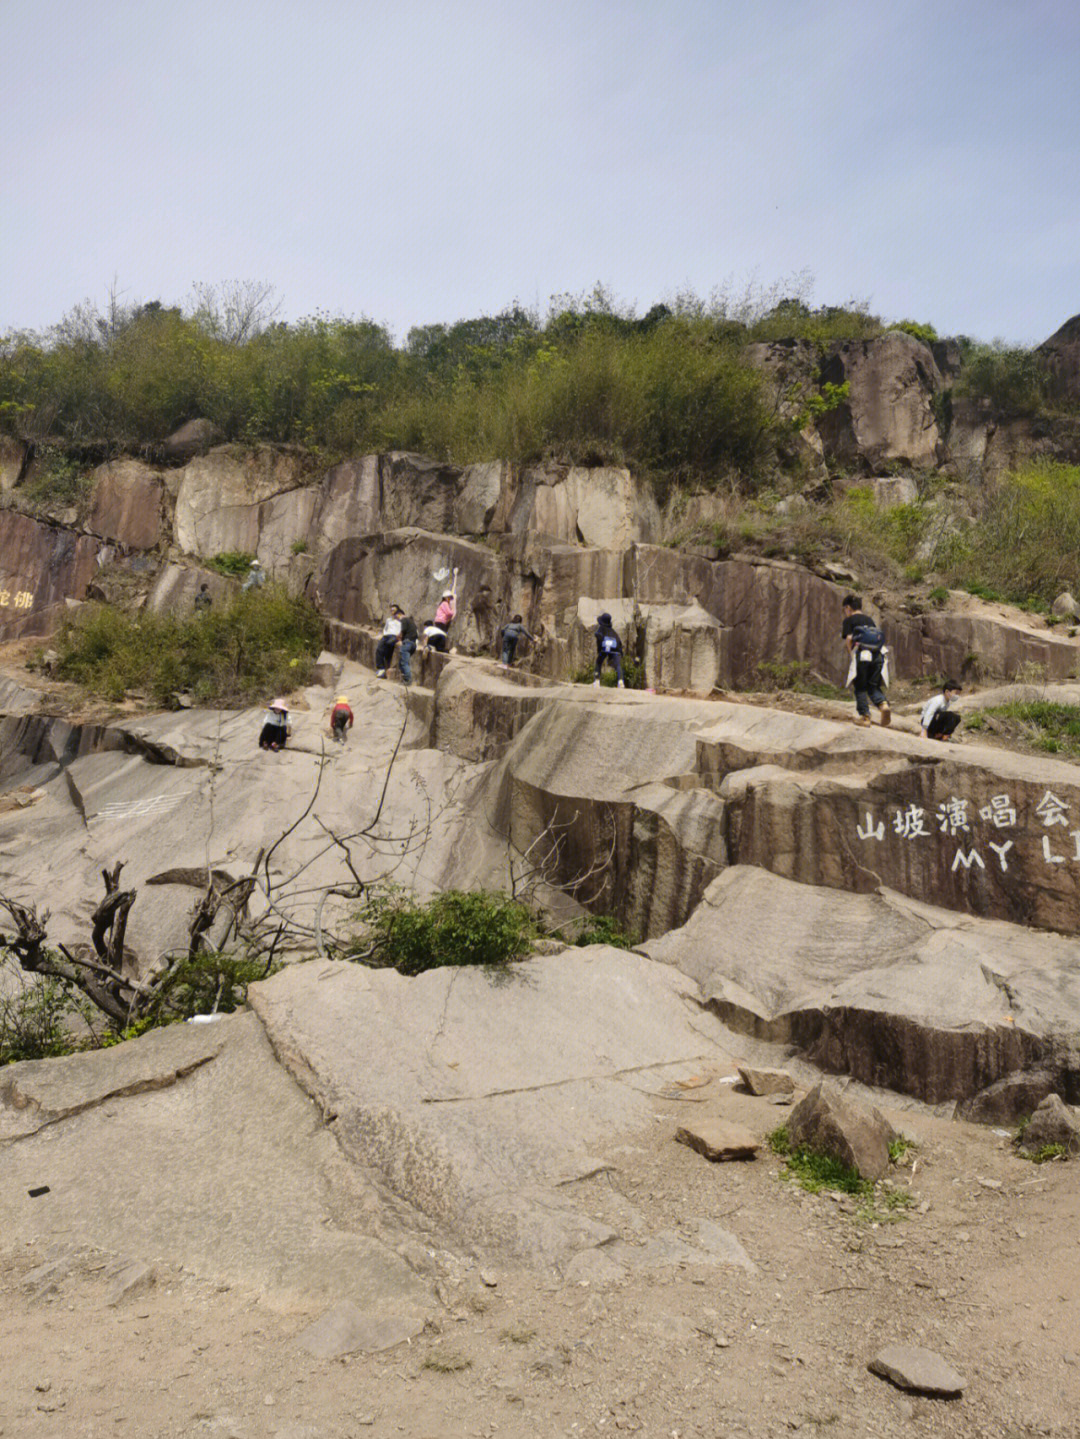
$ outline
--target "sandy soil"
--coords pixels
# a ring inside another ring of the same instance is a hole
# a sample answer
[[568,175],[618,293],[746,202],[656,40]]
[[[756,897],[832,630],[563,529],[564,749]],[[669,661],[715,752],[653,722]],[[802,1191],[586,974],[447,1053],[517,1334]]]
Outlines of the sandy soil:
[[[6,1439],[87,1439],[119,1435],[150,1439],[344,1439],[371,1436],[537,1436],[627,1433],[683,1439],[693,1436],[978,1436],[1077,1435],[1080,1422],[1080,1163],[1034,1165],[1017,1157],[1004,1135],[907,1111],[889,1117],[919,1143],[896,1178],[911,1187],[916,1206],[899,1219],[862,1212],[854,1199],[807,1194],[781,1176],[781,1163],[767,1151],[753,1163],[712,1165],[672,1139],[684,1116],[721,1113],[766,1134],[785,1111],[712,1082],[682,1102],[657,1100],[652,1127],[623,1148],[618,1169],[583,1182],[581,1200],[595,1216],[643,1233],[682,1229],[691,1217],[712,1216],[740,1239],[758,1271],[671,1265],[606,1286],[475,1267],[441,1283],[442,1314],[421,1337],[378,1356],[315,1361],[295,1341],[314,1315],[277,1312],[260,1297],[210,1286],[192,1274],[159,1266],[155,1286],[109,1307],[111,1255],[2,1251],[0,1262],[0,1434]],[[891,1340],[924,1345],[941,1353],[969,1382],[962,1400],[944,1402],[905,1394],[867,1372],[868,1359]],[[27,1286],[25,1277],[47,1258],[67,1259],[54,1283]],[[273,1194],[264,1213],[251,1215],[252,1224],[273,1224]]]

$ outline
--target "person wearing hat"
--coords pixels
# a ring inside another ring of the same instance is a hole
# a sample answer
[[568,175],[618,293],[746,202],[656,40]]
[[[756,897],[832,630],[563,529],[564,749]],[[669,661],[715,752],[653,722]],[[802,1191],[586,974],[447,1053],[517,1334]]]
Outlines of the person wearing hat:
[[616,673],[617,687],[625,688],[622,658],[623,650],[621,641],[614,628],[611,614],[606,612],[599,615],[595,633],[597,647],[594,686],[600,686],[602,669],[605,663],[610,661]]
[[354,716],[347,697],[343,695],[337,698],[330,714],[330,721],[331,733],[334,740],[342,744],[346,743],[347,738],[346,730],[354,725]]
[[456,567],[453,571],[453,582],[451,588],[443,592],[440,603],[435,613],[434,624],[446,631],[456,616],[456,607],[458,576],[459,572]]
[[269,706],[260,735],[259,742],[260,749],[278,751],[284,748],[291,731],[288,721],[289,713],[286,701],[282,698],[276,698]]
[[242,586],[242,592],[259,589],[266,583],[266,575],[262,568],[259,560],[255,557],[251,562],[248,574]]

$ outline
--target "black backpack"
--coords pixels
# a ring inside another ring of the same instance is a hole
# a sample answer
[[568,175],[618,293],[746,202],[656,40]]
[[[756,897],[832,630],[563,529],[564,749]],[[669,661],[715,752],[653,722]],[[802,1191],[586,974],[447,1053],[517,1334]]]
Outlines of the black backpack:
[[885,644],[885,638],[883,633],[878,627],[870,624],[860,626],[853,635],[856,647],[879,651]]

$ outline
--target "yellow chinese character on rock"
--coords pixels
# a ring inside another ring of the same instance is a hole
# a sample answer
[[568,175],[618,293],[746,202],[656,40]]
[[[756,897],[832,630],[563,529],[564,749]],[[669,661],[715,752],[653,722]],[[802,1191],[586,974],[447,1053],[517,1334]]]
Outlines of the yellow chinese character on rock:
[[0,591],[0,607],[7,607],[10,602],[10,592],[5,589]]
[[32,592],[23,591],[16,594],[14,603],[16,608],[20,608],[27,609],[32,607],[34,596]]

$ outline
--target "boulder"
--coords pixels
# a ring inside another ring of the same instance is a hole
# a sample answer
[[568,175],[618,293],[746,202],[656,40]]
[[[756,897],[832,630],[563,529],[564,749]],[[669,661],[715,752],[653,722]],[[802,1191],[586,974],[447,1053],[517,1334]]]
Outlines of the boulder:
[[919,494],[917,481],[911,475],[890,475],[871,479],[871,486],[875,502],[879,509],[888,509],[900,505],[915,504]]
[[836,462],[876,466],[890,461],[929,469],[938,463],[940,438],[932,401],[942,387],[942,379],[929,346],[902,331],[891,331],[875,339],[843,342],[834,348],[821,363],[821,382],[850,385],[848,400],[816,421],[828,458]]
[[333,1133],[342,1153],[458,1246],[477,1246],[489,1256],[562,1269],[577,1251],[603,1245],[617,1236],[576,1200],[573,1182],[606,1167],[609,1149],[650,1121],[653,1102],[648,1092],[625,1085],[624,1072],[691,1073],[702,1055],[716,1052],[720,1026],[692,1003],[692,986],[674,969],[603,945],[529,959],[514,967],[519,980],[497,984],[478,967],[439,968],[413,978],[348,963],[292,965],[248,992],[276,1053],[324,1117],[333,1116]]
[[1066,1154],[1073,1156],[1080,1154],[1080,1124],[1070,1109],[1066,1107],[1058,1094],[1052,1093],[1045,1097],[1035,1110],[1028,1125],[1023,1130],[1018,1140],[1018,1147],[1030,1156],[1048,1147],[1060,1145]]
[[737,1067],[741,1085],[748,1092],[756,1096],[765,1096],[775,1094],[792,1094],[795,1088],[794,1081],[786,1071],[769,1068],[763,1068],[741,1065]]
[[105,464],[94,471],[92,497],[86,528],[94,534],[115,542],[127,548],[145,550],[154,548],[162,537],[162,510],[165,488],[160,478],[140,461],[120,460]]
[[23,477],[29,457],[30,447],[26,442],[5,434],[0,434],[0,495],[15,488]]
[[215,606],[225,606],[237,591],[237,584],[215,570],[170,563],[164,566],[150,590],[147,600],[147,608],[154,613],[188,613],[193,610],[195,597],[204,582]]
[[1080,605],[1072,594],[1068,591],[1064,591],[1056,597],[1052,605],[1052,613],[1062,619],[1075,619],[1080,617]]
[[960,1396],[966,1386],[966,1380],[941,1356],[933,1351],[917,1346],[890,1344],[880,1351],[869,1363],[868,1367],[872,1373],[884,1378],[901,1389],[939,1398],[955,1398]]
[[646,685],[651,688],[707,695],[717,687],[727,668],[726,653],[729,636],[717,621],[696,603],[688,606],[668,605],[645,605],[640,609],[644,623],[644,657]]
[[196,418],[186,422],[168,436],[157,448],[164,463],[175,465],[185,465],[191,460],[206,453],[223,438],[216,425],[207,418]]
[[726,1120],[713,1118],[689,1122],[678,1127],[675,1134],[676,1141],[686,1145],[709,1160],[715,1162],[754,1159],[761,1144],[758,1138],[744,1126]]
[[838,1090],[834,1085],[822,1081],[792,1110],[787,1126],[792,1147],[805,1147],[814,1152],[830,1156],[858,1172],[863,1178],[875,1181],[884,1178],[890,1166],[889,1144],[895,1137],[894,1131],[876,1108],[862,1105]]
[[500,497],[509,482],[509,464],[505,461],[493,461],[468,466],[462,474],[459,488],[453,503],[452,528],[455,533],[466,535],[484,535],[490,529]]
[[989,1085],[961,1104],[958,1111],[960,1117],[970,1122],[996,1125],[1011,1123],[1030,1116],[1032,1112],[1055,1089],[1056,1077],[1050,1070],[1034,1069],[1010,1074]]

